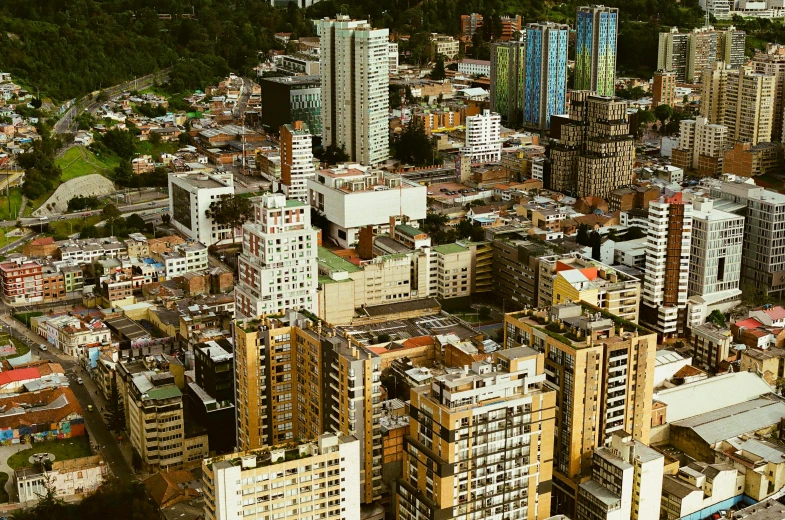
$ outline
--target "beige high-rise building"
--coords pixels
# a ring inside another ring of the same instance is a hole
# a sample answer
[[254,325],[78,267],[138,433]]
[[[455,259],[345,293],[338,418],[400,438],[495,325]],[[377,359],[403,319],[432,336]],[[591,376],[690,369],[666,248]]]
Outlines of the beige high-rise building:
[[202,464],[204,508],[206,520],[268,520],[274,518],[297,520],[330,519],[360,519],[359,472],[359,442],[355,437],[326,434],[311,442],[300,442],[257,449],[204,460]]
[[613,433],[623,431],[645,444],[649,443],[653,384],[653,374],[657,337],[653,332],[587,304],[568,303],[554,306],[544,311],[526,310],[506,315],[504,347],[510,349],[525,345],[545,354],[545,366],[549,386],[556,390],[556,409],[553,489],[559,508],[552,514],[563,513],[573,518],[580,477],[590,472],[593,451],[609,443]]
[[726,149],[728,130],[726,126],[719,124],[710,124],[706,117],[700,116],[694,119],[682,120],[680,124],[680,131],[679,148],[672,150],[672,162],[674,166],[687,170],[689,169],[696,170],[703,175],[712,176],[721,172],[723,155]]
[[450,369],[447,374],[435,378],[432,384],[413,388],[409,407],[410,435],[404,445],[403,476],[399,481],[396,518],[403,520],[457,519],[466,520],[482,520],[490,518],[543,519],[550,517],[551,497],[550,493],[554,435],[555,392],[548,387],[544,370],[545,356],[529,347],[520,347],[496,352],[492,362],[482,361],[460,369]]
[[652,109],[661,104],[665,104],[673,107],[675,103],[675,88],[676,74],[672,71],[657,70],[653,75],[652,92]]
[[724,110],[725,93],[727,86],[727,77],[730,69],[726,66],[725,62],[717,61],[711,67],[706,69],[703,74],[701,95],[700,114],[711,124],[722,124],[725,115]]
[[774,98],[774,109],[772,128],[772,139],[777,140],[782,140],[785,125],[783,124],[785,107],[785,46],[773,43],[768,43],[765,52],[756,52],[752,60],[752,67],[755,72],[774,75],[775,79],[776,87]]
[[749,142],[755,145],[761,142],[770,142],[772,137],[772,128],[774,113],[776,85],[776,79],[774,75],[758,73],[743,69],[728,72],[725,94],[723,124],[728,127],[728,138],[730,142]]
[[381,438],[378,419],[381,413],[380,356],[343,337],[337,337],[332,329],[323,329],[305,316],[292,310],[279,317],[236,321],[234,326],[238,437],[238,449],[250,450],[300,439],[314,439],[325,432],[356,436],[361,441],[360,468],[361,500],[367,504],[381,496]]

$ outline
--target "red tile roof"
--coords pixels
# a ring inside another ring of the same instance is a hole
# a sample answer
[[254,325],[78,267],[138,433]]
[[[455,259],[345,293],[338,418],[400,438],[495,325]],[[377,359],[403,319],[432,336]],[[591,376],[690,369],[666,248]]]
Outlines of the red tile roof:
[[31,244],[37,246],[54,244],[54,237],[43,237],[32,241]]
[[785,309],[781,306],[776,306],[768,309],[758,309],[760,310],[769,316],[772,320],[776,320],[785,319]]
[[[0,416],[0,429],[17,428],[21,425],[48,424],[56,423],[75,413],[82,416],[83,412],[72,390],[68,388],[55,388],[34,392],[29,392],[5,398],[0,398],[0,410],[4,410],[5,416]],[[13,414],[8,412],[15,408],[20,408],[23,403],[32,407],[24,409],[24,413]],[[50,407],[59,397],[64,397],[66,402],[63,406]]]
[[0,386],[3,386],[13,382],[32,380],[40,378],[39,370],[35,368],[23,368],[13,370],[0,372]]
[[761,322],[755,318],[746,318],[748,319],[741,320],[734,323],[737,327],[744,327],[748,329],[754,329],[763,326]]

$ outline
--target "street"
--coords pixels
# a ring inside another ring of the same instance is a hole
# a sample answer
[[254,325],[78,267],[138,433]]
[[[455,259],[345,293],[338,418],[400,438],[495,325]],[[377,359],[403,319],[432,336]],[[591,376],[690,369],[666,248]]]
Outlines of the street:
[[[7,314],[1,314],[0,319],[0,328],[10,331],[11,335],[30,345],[32,354],[53,363],[59,363],[63,368],[69,380],[71,389],[82,407],[86,426],[92,443],[96,444],[116,478],[128,484],[136,479],[129,463],[122,452],[115,435],[109,431],[104,421],[101,409],[106,408],[107,404],[99,394],[87,373],[79,367],[77,361],[54,350],[52,346],[46,352],[42,351],[37,347],[45,341]],[[77,377],[82,377],[85,384],[77,384]],[[88,405],[93,405],[93,411],[88,411]]]
[[[100,215],[101,210],[87,210],[89,211],[74,212],[61,215],[55,215],[43,220],[38,217],[27,217],[19,219],[23,226],[36,226],[45,224],[52,221],[76,219],[96,215]],[[154,213],[163,208],[168,208],[169,203],[167,199],[160,199],[156,201],[138,203],[117,207],[125,216],[134,213],[138,213],[141,217],[148,213]],[[0,222],[0,227],[16,227],[17,221],[14,220]]]

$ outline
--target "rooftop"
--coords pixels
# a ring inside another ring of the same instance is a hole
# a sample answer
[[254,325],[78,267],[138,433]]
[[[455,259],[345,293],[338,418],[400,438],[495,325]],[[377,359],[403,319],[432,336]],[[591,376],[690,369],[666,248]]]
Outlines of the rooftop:
[[709,445],[713,445],[717,442],[758,430],[777,424],[785,415],[785,403],[778,400],[761,398],[725,407],[696,416],[678,421],[671,422],[671,428],[680,427],[691,429]]
[[668,422],[674,422],[756,399],[763,395],[770,393],[771,389],[765,381],[755,374],[750,372],[738,372],[725,374],[695,382],[655,392],[653,398],[664,403],[668,406]]
[[318,257],[319,267],[323,267],[332,272],[336,271],[355,272],[361,271],[362,268],[337,255],[331,251],[319,245],[318,250]]

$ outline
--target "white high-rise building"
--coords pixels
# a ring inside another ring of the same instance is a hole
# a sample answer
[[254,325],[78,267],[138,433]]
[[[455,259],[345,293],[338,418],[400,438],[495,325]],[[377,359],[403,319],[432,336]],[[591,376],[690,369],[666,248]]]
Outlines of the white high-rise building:
[[694,201],[688,292],[691,299],[690,326],[700,325],[705,321],[705,317],[714,309],[725,311],[737,304],[741,296],[740,281],[744,228],[744,216],[714,209],[712,200],[704,199]]
[[170,174],[168,179],[169,189],[169,204],[172,214],[171,224],[178,230],[190,238],[202,243],[208,247],[228,239],[232,240],[232,229],[218,224],[212,218],[207,215],[207,211],[214,202],[222,197],[234,195],[233,177],[231,173],[182,173]]
[[205,520],[263,520],[282,518],[295,520],[332,519],[360,519],[360,443],[356,437],[323,434],[314,442],[274,446],[207,459],[202,462],[205,512]]
[[610,446],[597,449],[593,455],[592,479],[579,485],[576,520],[658,520],[664,470],[664,456],[623,431],[616,431],[612,436]]
[[502,145],[500,136],[501,122],[501,116],[488,110],[483,110],[482,114],[466,117],[465,145],[461,150],[462,155],[470,157],[471,163],[488,163],[499,162],[501,159],[501,149]]
[[683,201],[681,191],[670,197],[662,197],[657,201],[652,201],[649,206],[649,215],[648,238],[646,254],[646,274],[640,316],[640,321],[663,337],[683,336],[686,331],[688,291],[688,280],[690,261],[690,247],[692,236],[692,220],[693,208],[691,203]]
[[351,20],[348,16],[340,15],[335,19],[325,18],[318,23],[320,38],[321,109],[323,143],[325,147],[334,146],[345,151],[351,160],[367,165],[375,165],[383,162],[389,157],[389,132],[388,121],[389,99],[389,29],[373,29],[366,20]]
[[236,310],[237,317],[255,317],[266,314],[277,314],[287,309],[306,310],[314,313],[318,312],[317,291],[318,278],[317,257],[317,232],[311,225],[309,207],[298,200],[288,199],[282,194],[265,194],[254,204],[254,221],[245,223],[243,227],[243,252],[238,259],[238,282],[235,288]]
[[306,204],[308,203],[308,180],[313,178],[316,172],[312,150],[312,136],[307,125],[301,121],[296,121],[291,124],[287,124],[281,127],[280,134],[281,180],[283,190],[288,199],[296,199]]

